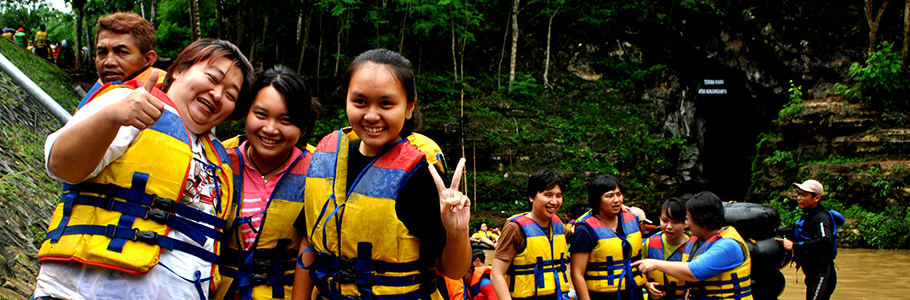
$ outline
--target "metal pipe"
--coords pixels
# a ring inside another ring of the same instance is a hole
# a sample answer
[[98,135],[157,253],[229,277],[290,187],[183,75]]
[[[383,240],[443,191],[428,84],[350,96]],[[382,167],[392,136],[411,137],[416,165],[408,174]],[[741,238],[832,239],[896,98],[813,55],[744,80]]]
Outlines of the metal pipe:
[[0,54],[0,69],[7,74],[27,93],[32,97],[36,99],[54,116],[63,123],[65,123],[73,116],[69,113],[29,78],[1,53]]

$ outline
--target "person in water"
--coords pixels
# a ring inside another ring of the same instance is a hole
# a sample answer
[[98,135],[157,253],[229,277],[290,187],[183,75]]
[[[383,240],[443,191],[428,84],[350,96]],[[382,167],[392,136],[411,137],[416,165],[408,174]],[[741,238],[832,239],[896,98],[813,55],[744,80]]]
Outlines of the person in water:
[[803,214],[797,222],[795,230],[787,230],[783,231],[785,238],[777,238],[783,245],[785,249],[794,251],[794,259],[804,272],[807,291],[806,299],[817,300],[826,300],[830,298],[837,284],[837,277],[833,260],[836,256],[836,235],[834,215],[827,210],[821,202],[824,191],[823,185],[818,181],[810,179],[802,183],[793,183],[797,191],[797,203]]

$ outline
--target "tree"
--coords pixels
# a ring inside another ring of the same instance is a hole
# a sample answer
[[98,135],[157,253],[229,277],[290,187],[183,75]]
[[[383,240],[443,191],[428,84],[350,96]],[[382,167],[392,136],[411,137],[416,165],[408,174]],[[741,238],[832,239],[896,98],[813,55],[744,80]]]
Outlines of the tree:
[[549,19],[547,34],[547,40],[546,57],[545,68],[543,76],[543,81],[545,86],[549,86],[548,77],[548,72],[550,63],[551,43],[552,24],[554,18],[564,2],[559,2],[559,3],[556,9],[552,14]]
[[74,48],[76,65],[75,66],[76,70],[82,70],[82,53],[81,55],[83,30],[82,26],[84,14],[83,10],[88,0],[71,0],[71,2],[73,9],[76,13],[75,32],[75,50]]
[[518,19],[519,6],[520,0],[514,0],[513,5],[511,17],[512,21],[512,41],[510,61],[510,68],[509,84],[508,86],[510,92],[514,81],[517,61],[517,46],[519,34]]
[[910,58],[910,0],[905,2],[904,21],[903,34],[902,63],[902,68],[905,72],[907,70],[908,62],[908,58]]
[[199,14],[199,4],[198,0],[188,0],[190,9],[191,31],[193,41],[198,40],[201,35],[200,29]]
[[865,12],[867,21],[870,28],[870,39],[869,54],[875,52],[877,42],[879,26],[883,15],[887,7],[891,0],[886,0],[880,7],[876,16],[873,21],[873,0],[865,0]]

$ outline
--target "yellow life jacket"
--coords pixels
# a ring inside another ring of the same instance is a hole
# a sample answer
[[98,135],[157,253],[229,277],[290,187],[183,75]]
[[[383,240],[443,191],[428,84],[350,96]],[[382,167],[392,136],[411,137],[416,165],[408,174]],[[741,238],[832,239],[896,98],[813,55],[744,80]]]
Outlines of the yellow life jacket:
[[38,31],[36,34],[35,46],[38,47],[45,47],[49,45],[47,37],[47,33],[44,31]]
[[742,250],[745,259],[742,264],[730,270],[726,271],[700,282],[691,282],[687,284],[689,291],[689,299],[735,299],[749,300],[753,299],[751,288],[751,260],[747,246],[742,238],[733,226],[726,226],[721,228],[720,232],[699,243],[698,238],[694,236],[690,238],[690,243],[687,244],[683,254],[683,261],[691,261],[707,251],[713,243],[719,239],[724,238],[735,240]]
[[245,250],[239,226],[252,222],[252,217],[241,217],[243,195],[243,169],[245,157],[240,155],[239,146],[246,136],[239,136],[223,142],[233,167],[234,189],[233,205],[236,212],[233,222],[229,224],[227,230],[227,240],[222,243],[222,256],[214,299],[233,299],[235,294],[239,289],[242,299],[289,299],[292,293],[295,264],[302,236],[294,227],[287,224],[293,224],[304,205],[303,187],[306,180],[306,165],[301,163],[311,153],[305,150],[300,156],[292,157],[287,171],[281,176],[270,197],[262,216],[256,239],[249,250]]
[[[655,269],[647,274],[650,281],[659,283],[658,288],[666,294],[663,299],[674,300],[680,300],[684,299],[685,287],[686,282],[666,274],[663,272]],[[683,261],[683,254],[688,244],[692,244],[688,240],[669,256],[666,255],[663,237],[663,233],[661,232],[648,237],[650,238],[645,242],[648,248],[647,254],[647,258],[669,261]]]
[[[120,157],[112,162],[95,177],[74,185],[65,183],[61,201],[57,206],[49,225],[47,237],[39,251],[39,261],[75,261],[136,274],[145,274],[158,263],[161,250],[182,251],[214,264],[218,263],[217,249],[229,210],[233,180],[227,154],[215,136],[209,133],[200,138],[209,164],[205,167],[213,172],[216,179],[216,193],[213,197],[216,215],[211,215],[171,199],[181,199],[191,163],[201,163],[193,158],[191,137],[179,115],[169,110],[164,110],[160,118],[150,127],[139,132],[135,140]],[[191,238],[195,243],[176,240],[166,236],[171,229],[177,230]],[[175,104],[160,90],[156,89],[151,94],[173,108]],[[105,85],[105,91],[120,87],[139,88],[141,83],[130,81],[120,85]],[[215,239],[215,254],[202,248],[207,238]]]
[[5,32],[7,33],[3,33],[2,36],[14,41],[13,37],[13,33],[11,32]]
[[556,299],[561,299],[561,295],[569,291],[569,280],[566,273],[568,258],[564,226],[560,219],[554,215],[550,223],[550,235],[535,221],[525,213],[509,217],[508,222],[514,222],[518,224],[526,240],[526,246],[515,256],[505,274],[505,279],[509,284],[509,292],[513,298],[528,298],[558,294]]
[[[417,168],[426,168],[426,157],[433,153],[439,153],[438,149],[422,149],[414,144],[415,138],[403,139],[367,165],[357,178],[347,178],[350,128],[333,132],[321,140],[311,158],[303,163],[308,165],[307,178],[305,186],[305,209],[309,240],[317,256],[312,265],[306,267],[321,296],[330,299],[340,299],[357,295],[364,299],[442,299],[435,284],[435,267],[432,261],[420,257],[421,241],[409,232],[396,214],[395,203],[400,189]],[[348,180],[354,180],[350,190],[346,189]]]
[[[576,223],[576,227],[585,226],[589,227],[597,240],[597,244],[589,254],[585,274],[585,282],[589,291],[603,293],[612,293],[622,290],[631,290],[634,295],[641,292],[640,288],[647,281],[637,267],[631,267],[632,263],[641,259],[642,240],[639,225],[634,214],[628,209],[620,213],[618,221],[622,227],[625,236],[620,236],[589,211],[581,216]],[[634,282],[634,286],[630,289],[629,284],[630,280]]]

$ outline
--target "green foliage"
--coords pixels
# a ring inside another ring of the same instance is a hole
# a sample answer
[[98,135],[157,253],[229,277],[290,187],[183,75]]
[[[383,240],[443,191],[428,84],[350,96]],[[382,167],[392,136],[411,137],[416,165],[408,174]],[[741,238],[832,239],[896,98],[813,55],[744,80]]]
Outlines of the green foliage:
[[864,65],[857,63],[852,64],[850,68],[850,74],[857,83],[853,88],[839,83],[835,85],[835,94],[845,95],[849,98],[859,98],[874,108],[889,110],[899,110],[909,106],[905,96],[910,88],[910,82],[907,78],[907,73],[902,71],[902,61],[900,53],[892,50],[893,45],[887,42],[883,42],[877,51],[870,54]]
[[67,73],[61,70],[45,60],[12,43],[12,42],[4,38],[0,40],[0,51],[15,65],[52,98],[56,100],[64,109],[70,112],[74,111],[76,106],[81,98],[70,86],[72,80]]
[[876,212],[864,212],[858,221],[856,227],[862,235],[863,246],[868,246],[881,249],[905,249],[910,247],[910,227],[905,226],[910,223],[910,214],[905,207],[897,206],[888,206],[883,210]]
[[802,111],[802,105],[801,107],[802,97],[803,93],[801,92],[802,86],[796,86],[793,82],[793,80],[790,80],[789,96],[790,100],[779,112],[779,117],[778,121],[780,125],[784,125],[785,121],[793,118],[799,115]]
[[781,166],[785,169],[793,169],[799,167],[799,162],[794,158],[793,153],[789,151],[785,151],[775,150],[772,156],[765,158],[765,162]]

